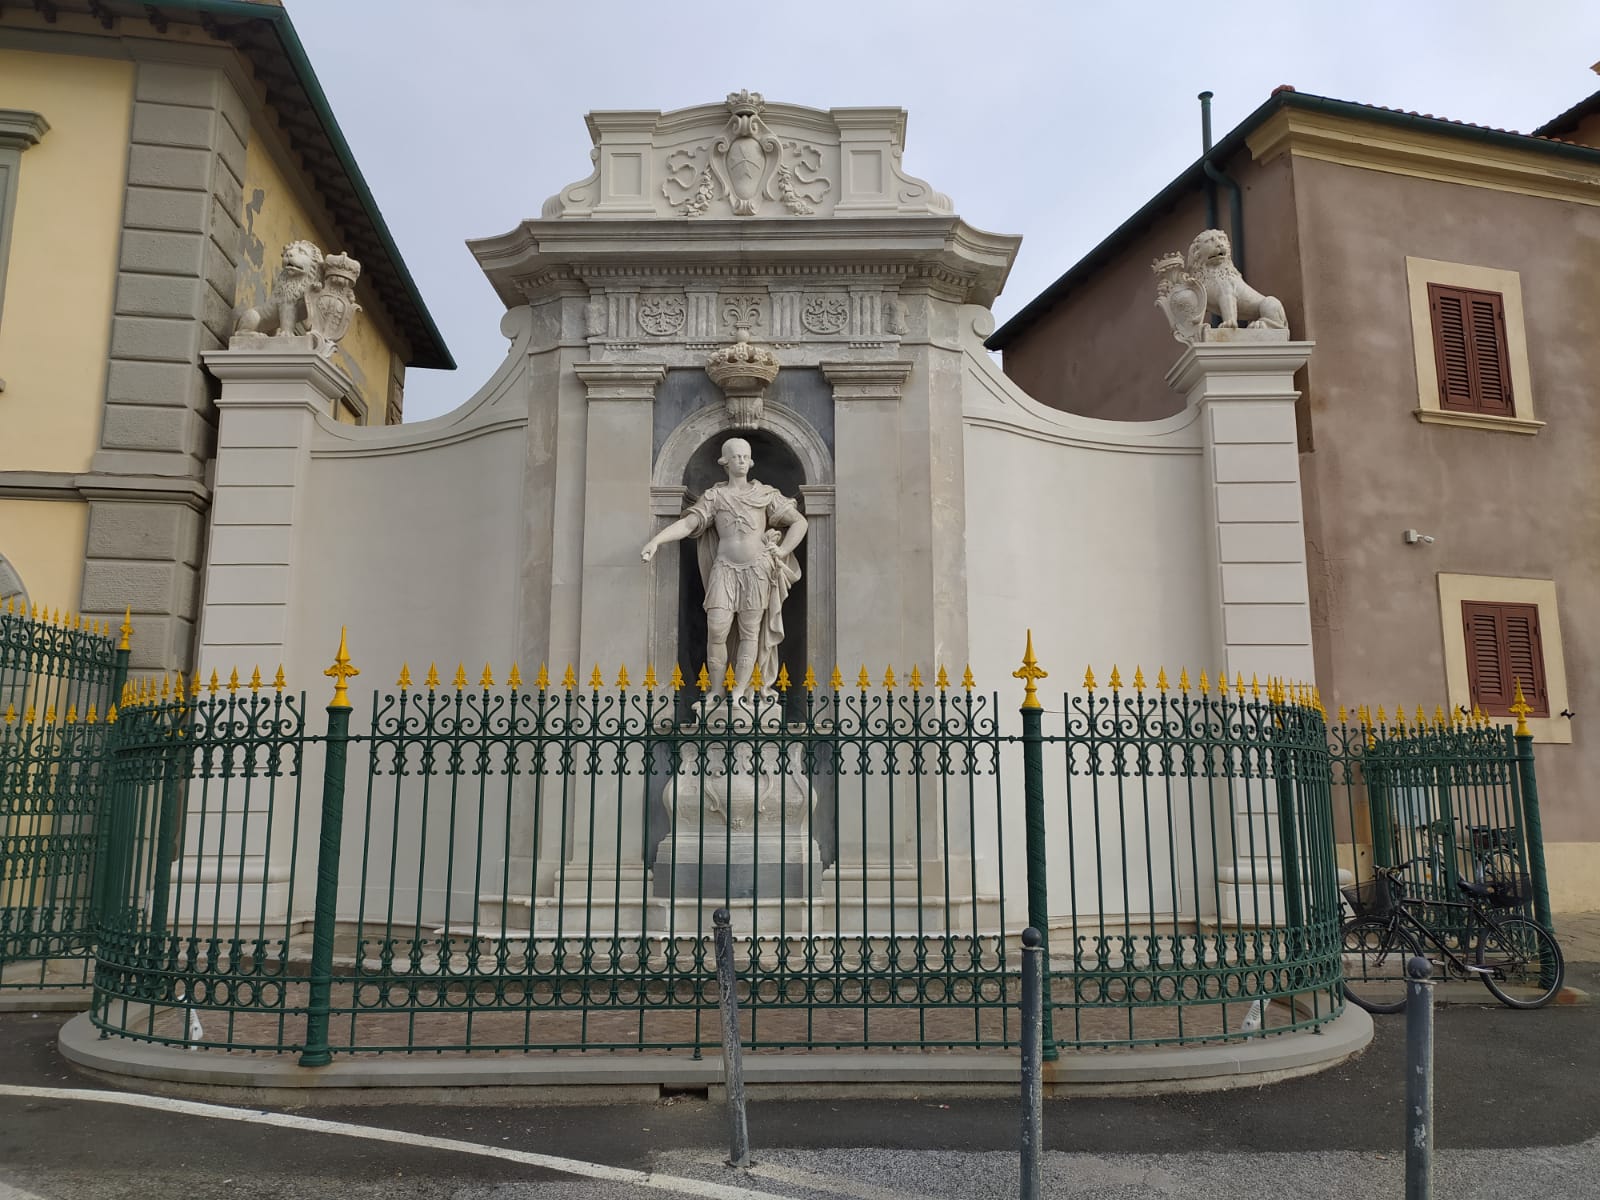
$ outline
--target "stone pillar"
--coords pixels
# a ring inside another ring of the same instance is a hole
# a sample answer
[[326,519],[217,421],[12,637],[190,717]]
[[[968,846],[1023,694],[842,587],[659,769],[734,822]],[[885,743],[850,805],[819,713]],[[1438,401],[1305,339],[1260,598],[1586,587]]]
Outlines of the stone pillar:
[[[676,560],[665,554],[648,566],[640,561],[640,549],[652,534],[653,409],[656,390],[667,372],[661,364],[576,363],[574,370],[587,389],[588,411],[585,462],[582,607],[578,675],[584,682],[597,664],[608,688],[615,683],[619,667],[626,666],[635,687],[642,680],[647,664],[656,572],[672,569]],[[623,901],[643,896],[644,780],[638,773],[595,781],[593,822],[589,821],[589,788],[574,790],[573,839],[566,880],[573,898],[591,891],[596,902],[616,895],[619,877]],[[636,926],[638,918],[618,915],[625,926]]]
[[[1192,344],[1168,374],[1166,381],[1200,411],[1204,476],[1203,532],[1208,552],[1208,584],[1216,661],[1232,680],[1276,677],[1293,682],[1313,682],[1314,669],[1296,424],[1294,374],[1309,360],[1311,342],[1243,342]],[[1220,827],[1229,830],[1231,846],[1217,846],[1218,861],[1234,860],[1217,871],[1215,916],[1223,925],[1253,925],[1285,920],[1277,799],[1271,779],[1217,797]]]
[[[908,361],[822,362],[820,368],[833,386],[835,422],[835,554],[833,568],[837,580],[836,645],[840,669],[849,682],[864,664],[876,683],[888,664],[905,672],[905,588],[908,582],[905,503],[901,466],[903,393],[913,365]],[[839,784],[836,870],[842,895],[888,899],[892,875],[896,899],[915,893],[915,826],[903,792],[896,797],[895,844],[890,841],[890,801],[883,776],[843,778]],[[833,664],[817,663],[819,678],[825,680]]]
[[[308,338],[282,339],[307,345],[206,352],[206,369],[222,382],[215,479],[197,661],[203,675],[215,670],[225,680],[236,665],[244,679],[257,664],[267,680],[288,659],[295,632],[289,625],[297,568],[296,532],[305,522],[305,484],[316,413],[329,414],[339,399],[355,390],[346,373],[309,349]],[[260,903],[269,922],[287,914],[292,825],[281,812],[267,844],[265,807],[245,824],[225,834],[227,845],[185,843],[180,877],[219,889],[221,910],[231,915],[238,888],[249,916]],[[219,861],[227,861],[229,877],[215,880],[205,873]],[[184,827],[193,832],[203,825],[193,812]],[[211,896],[200,899],[198,912],[211,912]],[[307,728],[318,730],[313,703]],[[318,769],[307,763],[305,778],[316,778]],[[190,805],[199,803],[199,789],[190,792]],[[297,689],[311,682],[294,679]],[[281,791],[280,804],[293,793]]]

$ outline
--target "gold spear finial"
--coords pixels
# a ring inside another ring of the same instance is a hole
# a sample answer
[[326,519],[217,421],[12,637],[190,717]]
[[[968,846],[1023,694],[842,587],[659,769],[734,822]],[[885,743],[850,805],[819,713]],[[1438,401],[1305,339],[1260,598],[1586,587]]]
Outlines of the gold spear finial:
[[436,667],[436,663],[430,661],[430,665],[424,681],[424,685],[430,692],[435,690],[439,687],[440,681]]
[[118,650],[130,650],[132,630],[131,621],[131,605],[125,608],[124,620],[120,630],[120,640],[117,647]]
[[1136,669],[1133,684],[1136,692],[1142,693],[1146,686],[1144,675],[1143,677],[1142,666],[1136,665]]
[[339,647],[333,664],[324,670],[324,674],[335,679],[335,689],[329,708],[351,708],[346,685],[349,678],[359,675],[359,670],[353,666],[348,653],[346,627],[341,627],[341,637]]
[[778,676],[775,685],[777,689],[780,693],[786,693],[792,685],[792,681],[788,672],[786,664],[780,663]]
[[630,681],[625,663],[619,666],[618,676],[615,687],[619,690],[626,690],[630,685]]
[[835,663],[831,672],[829,685],[832,690],[836,692],[840,691],[843,686],[843,678],[839,665]]
[[286,688],[286,677],[281,662],[278,666],[273,682],[273,687],[276,692],[280,693]]
[[736,677],[732,663],[729,663],[725,670],[723,681],[724,692],[731,695],[735,688],[736,684]]
[[1114,662],[1109,682],[1109,684],[1114,693],[1120,691],[1122,683],[1118,666]]
[[396,686],[402,691],[409,689],[412,685],[412,678],[409,671],[408,662],[402,662],[402,669],[397,680]]
[[686,684],[679,665],[675,663],[673,669],[670,679],[670,684],[671,688],[675,693],[681,691]]
[[458,692],[463,691],[468,681],[463,661],[458,661],[458,667],[452,681],[453,685]]
[[1096,687],[1096,682],[1094,674],[1092,670],[1092,664],[1086,667],[1086,669],[1082,687],[1088,691],[1093,691]]
[[865,691],[871,687],[871,679],[867,671],[865,664],[863,664],[860,669],[857,681],[857,685],[860,690]]
[[[254,694],[259,693],[262,683],[259,665],[254,666],[251,678],[249,682],[250,691]],[[166,690],[164,684],[163,689],[163,698],[165,698]]]
[[[240,681],[237,667],[234,667],[231,671],[227,689],[231,694],[236,693],[240,685]],[[152,684],[152,693],[153,691],[153,682]]]
[[962,682],[962,686],[965,691],[969,693],[975,689],[975,681],[970,664],[969,662],[964,668]]
[[1030,627],[1026,633],[1025,650],[1021,667],[1013,672],[1013,677],[1023,680],[1025,684],[1025,692],[1021,707],[1025,710],[1038,710],[1042,708],[1037,695],[1036,685],[1038,681],[1048,677],[1048,673],[1039,666],[1032,644]]
[[917,692],[921,690],[924,684],[918,665],[914,663],[908,683],[913,692]]
[[946,691],[950,686],[950,680],[945,666],[941,664],[938,668],[935,683],[936,688],[942,692]]
[[883,686],[885,690],[892,691],[897,685],[897,681],[891,664],[887,664],[883,682]]
[[7,705],[4,717],[5,723],[9,725],[16,723],[16,711],[14,703]]
[[647,662],[647,666],[645,674],[642,681],[642,686],[648,691],[653,691],[657,689],[659,685],[658,679],[654,670],[653,663]]
[[513,690],[522,689],[524,681],[520,673],[519,663],[514,660],[512,664],[506,680],[507,686]]
[[1531,731],[1527,724],[1526,718],[1533,708],[1526,701],[1523,691],[1520,676],[1515,676],[1514,681],[1514,691],[1513,702],[1509,709],[1510,714],[1517,718],[1517,725],[1515,729],[1515,736],[1522,737],[1531,737]]
[[807,693],[813,693],[818,685],[812,665],[808,663],[805,673],[802,680],[802,686]]
[[495,686],[490,663],[486,662],[480,678],[479,685],[482,689],[487,690]]
[[749,681],[749,686],[753,692],[759,693],[764,686],[765,682],[759,667],[759,662],[752,663],[752,669]]
[[541,662],[535,680],[535,688],[542,692],[548,690],[550,683],[548,671],[546,663]]
[[[219,690],[220,686],[218,671],[214,668],[210,676],[207,686],[208,694],[214,697]],[[125,702],[124,707],[127,707]]]
[[697,689],[703,694],[709,693],[711,682],[708,669],[707,664],[703,662],[697,676],[696,683]]

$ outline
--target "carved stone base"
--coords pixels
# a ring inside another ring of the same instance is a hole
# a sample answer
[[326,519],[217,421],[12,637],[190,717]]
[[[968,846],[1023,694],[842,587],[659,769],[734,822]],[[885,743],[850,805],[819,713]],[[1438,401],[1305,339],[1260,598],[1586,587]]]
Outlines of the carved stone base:
[[658,849],[652,877],[652,894],[659,898],[700,898],[709,903],[737,899],[798,899],[808,897],[814,889],[820,889],[824,868],[815,843],[802,832],[758,836],[745,832],[678,830],[664,838]]
[[1201,340],[1206,343],[1241,344],[1288,342],[1290,333],[1286,328],[1244,327],[1229,329],[1219,327],[1203,326]]

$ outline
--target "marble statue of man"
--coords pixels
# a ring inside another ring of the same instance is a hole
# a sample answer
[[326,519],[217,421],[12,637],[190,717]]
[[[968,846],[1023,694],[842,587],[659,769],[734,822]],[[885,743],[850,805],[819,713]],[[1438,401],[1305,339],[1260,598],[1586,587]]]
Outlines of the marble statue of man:
[[662,544],[697,537],[707,619],[707,666],[714,688],[723,682],[730,657],[734,661],[734,700],[748,700],[753,666],[759,663],[764,686],[770,688],[778,672],[778,651],[784,635],[781,605],[801,573],[792,553],[807,533],[807,523],[793,501],[776,489],[748,477],[752,462],[750,443],[739,437],[724,441],[718,463],[726,469],[727,482],[713,485],[676,521],[655,535],[642,549],[641,558],[648,563]]

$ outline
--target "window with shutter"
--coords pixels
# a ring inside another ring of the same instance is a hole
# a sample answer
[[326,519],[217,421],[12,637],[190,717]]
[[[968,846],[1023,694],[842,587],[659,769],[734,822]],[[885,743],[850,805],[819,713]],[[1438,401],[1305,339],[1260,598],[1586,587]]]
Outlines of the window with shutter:
[[1515,682],[1521,681],[1524,699],[1530,707],[1530,717],[1549,717],[1550,711],[1544,659],[1540,635],[1538,606],[1533,604],[1496,603],[1466,600],[1461,603],[1470,695],[1474,704],[1489,716],[1508,716],[1515,696]]
[[1503,297],[1501,293],[1430,283],[1428,289],[1441,409],[1506,417],[1515,415],[1509,367]]

